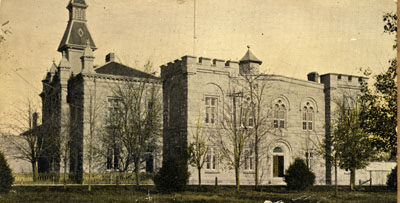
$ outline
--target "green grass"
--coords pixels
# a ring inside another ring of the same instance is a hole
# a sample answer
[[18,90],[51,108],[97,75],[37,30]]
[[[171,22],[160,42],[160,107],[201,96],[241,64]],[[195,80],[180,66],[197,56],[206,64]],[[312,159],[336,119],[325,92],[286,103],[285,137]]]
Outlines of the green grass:
[[[91,192],[87,192],[87,186],[69,186],[66,190],[61,186],[57,187],[45,186],[22,186],[18,187],[14,187],[14,191],[6,195],[0,195],[0,202],[96,202],[263,202],[266,200],[276,201],[281,200],[285,202],[352,202],[380,202],[385,203],[396,202],[396,192],[387,190],[382,188],[374,189],[371,191],[363,191],[349,192],[346,187],[341,189],[337,198],[334,197],[333,187],[315,187],[305,192],[288,191],[283,187],[266,187],[261,191],[254,191],[252,187],[243,187],[240,193],[235,192],[234,187],[219,187],[217,190],[213,187],[206,187],[200,188],[192,186],[186,192],[167,194],[158,193],[153,186],[143,186],[139,187],[131,186],[94,186]],[[150,193],[151,201],[147,200]],[[292,200],[298,198],[297,201]]]

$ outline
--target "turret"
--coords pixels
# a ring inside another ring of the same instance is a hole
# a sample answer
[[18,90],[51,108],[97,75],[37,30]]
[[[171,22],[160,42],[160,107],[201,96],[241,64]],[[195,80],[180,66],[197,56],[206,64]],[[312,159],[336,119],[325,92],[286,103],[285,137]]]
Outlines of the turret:
[[82,64],[82,73],[84,73],[89,74],[93,72],[93,62],[95,57],[93,56],[93,52],[91,48],[90,47],[90,42],[88,39],[87,44],[82,57],[81,56]]
[[248,45],[248,50],[245,55],[244,55],[240,61],[239,66],[240,64],[240,74],[258,74],[259,72],[259,67],[262,63],[262,61],[258,59],[254,55],[250,50],[250,48]]

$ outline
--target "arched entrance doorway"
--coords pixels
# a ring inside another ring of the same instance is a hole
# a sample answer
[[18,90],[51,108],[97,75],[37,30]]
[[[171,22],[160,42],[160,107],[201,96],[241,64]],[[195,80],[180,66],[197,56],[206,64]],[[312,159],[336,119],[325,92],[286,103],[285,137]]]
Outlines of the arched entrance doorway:
[[284,177],[284,154],[282,148],[278,146],[279,147],[275,147],[273,151],[273,177]]

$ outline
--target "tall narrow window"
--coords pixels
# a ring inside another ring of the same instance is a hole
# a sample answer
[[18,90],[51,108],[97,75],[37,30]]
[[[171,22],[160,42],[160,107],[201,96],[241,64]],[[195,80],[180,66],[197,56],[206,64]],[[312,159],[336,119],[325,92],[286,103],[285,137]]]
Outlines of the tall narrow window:
[[254,158],[253,155],[252,150],[245,150],[244,156],[245,154],[244,161],[244,169],[247,170],[253,170],[254,168],[253,162]]
[[313,130],[314,111],[314,109],[308,101],[304,107],[303,106],[302,118],[303,122],[302,123],[303,130]]
[[278,103],[274,105],[273,116],[273,124],[274,128],[285,128],[286,126],[286,108],[285,104],[283,104],[281,100],[278,100]]
[[206,97],[205,100],[206,111],[205,112],[205,123],[215,124],[217,117],[217,98],[213,97]]
[[215,148],[211,147],[209,147],[207,151],[206,160],[206,169],[209,170],[217,170],[218,164],[218,154]]

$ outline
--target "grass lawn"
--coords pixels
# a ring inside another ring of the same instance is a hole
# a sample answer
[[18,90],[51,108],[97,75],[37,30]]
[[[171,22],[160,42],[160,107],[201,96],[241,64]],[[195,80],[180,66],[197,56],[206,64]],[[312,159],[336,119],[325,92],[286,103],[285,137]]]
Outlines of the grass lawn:
[[349,192],[343,187],[339,192],[339,196],[335,199],[332,187],[324,187],[323,189],[315,187],[306,192],[287,191],[283,188],[264,188],[263,191],[253,191],[251,187],[243,187],[241,192],[236,193],[233,187],[221,187],[217,190],[213,187],[204,188],[200,191],[196,192],[199,188],[191,186],[188,191],[179,193],[165,194],[157,193],[152,186],[134,187],[136,186],[94,186],[91,192],[87,192],[87,186],[69,186],[66,190],[61,186],[57,187],[45,186],[20,186],[14,188],[13,192],[0,196],[0,202],[96,202],[263,202],[267,200],[274,202],[281,200],[285,202],[370,202],[385,203],[396,202],[396,192],[382,189],[371,191],[363,191]]

